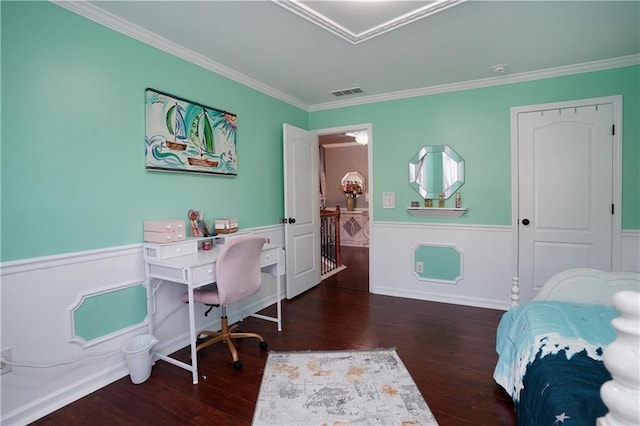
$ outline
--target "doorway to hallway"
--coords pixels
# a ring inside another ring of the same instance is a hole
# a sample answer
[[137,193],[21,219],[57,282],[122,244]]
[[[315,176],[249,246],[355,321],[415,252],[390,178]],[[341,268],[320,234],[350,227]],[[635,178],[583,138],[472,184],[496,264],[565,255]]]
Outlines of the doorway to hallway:
[[[369,292],[369,272],[370,266],[369,249],[373,242],[370,231],[373,210],[371,156],[372,129],[370,123],[336,128],[317,130],[320,149],[320,164],[318,168],[320,172],[321,206],[329,210],[340,209],[339,221],[341,264],[347,267],[333,276],[327,276],[323,282],[344,288],[357,288]],[[357,199],[353,211],[348,211],[346,197],[343,183],[354,176],[363,181],[363,192]]]

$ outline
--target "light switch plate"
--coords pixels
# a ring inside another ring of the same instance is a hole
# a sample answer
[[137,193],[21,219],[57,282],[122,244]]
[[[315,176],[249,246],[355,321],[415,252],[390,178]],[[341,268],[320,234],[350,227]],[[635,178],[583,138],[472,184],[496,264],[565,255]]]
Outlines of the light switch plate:
[[382,194],[383,198],[383,208],[394,208],[395,206],[395,193],[393,192],[385,192]]

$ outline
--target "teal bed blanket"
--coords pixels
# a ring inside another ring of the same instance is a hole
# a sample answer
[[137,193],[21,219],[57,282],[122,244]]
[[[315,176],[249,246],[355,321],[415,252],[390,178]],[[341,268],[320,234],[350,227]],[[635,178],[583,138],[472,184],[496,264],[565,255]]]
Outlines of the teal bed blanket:
[[494,373],[494,380],[506,390],[514,401],[519,425],[557,424],[570,425],[594,425],[596,418],[606,413],[606,408],[600,399],[599,390],[602,384],[611,378],[602,362],[602,355],[605,347],[615,339],[615,332],[610,321],[619,315],[613,307],[553,301],[538,301],[514,307],[504,314],[498,327],[496,346],[499,357]]

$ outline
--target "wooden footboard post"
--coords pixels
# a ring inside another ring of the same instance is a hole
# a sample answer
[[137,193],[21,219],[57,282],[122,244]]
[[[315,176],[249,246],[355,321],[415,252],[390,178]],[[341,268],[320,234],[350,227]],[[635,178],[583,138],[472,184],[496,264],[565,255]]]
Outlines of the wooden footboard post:
[[605,350],[603,356],[604,364],[612,376],[612,380],[603,384],[600,391],[601,396],[609,411],[604,417],[598,418],[597,426],[607,426],[640,425],[640,330],[640,293],[631,291],[622,291],[614,295],[613,302],[614,307],[620,312],[621,316],[613,319],[612,323],[617,332],[617,337]]
[[511,297],[511,306],[515,306],[519,305],[520,297],[519,277],[515,276],[512,278]]

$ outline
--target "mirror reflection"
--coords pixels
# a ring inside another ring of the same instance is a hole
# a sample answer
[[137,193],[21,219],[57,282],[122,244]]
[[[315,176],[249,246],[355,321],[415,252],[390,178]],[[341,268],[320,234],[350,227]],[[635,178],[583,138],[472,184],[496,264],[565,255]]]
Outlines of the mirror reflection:
[[438,199],[440,194],[444,194],[445,199],[450,198],[464,183],[464,161],[452,148],[447,145],[428,145],[421,148],[417,154],[413,157],[409,163],[409,185],[419,193],[422,198]]
[[358,185],[360,189],[360,193],[366,192],[365,187],[365,179],[357,170],[352,172],[348,172],[342,177],[341,181],[341,185],[344,189],[346,187],[348,182],[354,183]]

